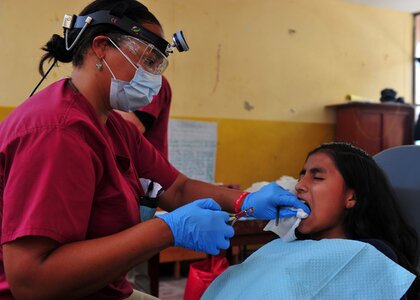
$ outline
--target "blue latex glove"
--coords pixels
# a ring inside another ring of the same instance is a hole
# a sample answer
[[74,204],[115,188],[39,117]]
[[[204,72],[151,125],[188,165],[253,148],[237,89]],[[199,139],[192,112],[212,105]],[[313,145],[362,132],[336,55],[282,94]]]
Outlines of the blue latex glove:
[[218,255],[221,249],[227,249],[230,244],[230,239],[234,234],[233,227],[227,224],[229,217],[228,213],[221,211],[220,205],[212,199],[209,198],[195,201],[179,208],[169,213],[157,216],[167,223],[171,230],[174,237],[174,245],[197,251],[202,251],[212,255]]
[[258,219],[269,220],[277,219],[277,207],[280,206],[280,218],[284,218],[296,216],[296,211],[289,209],[290,207],[303,209],[306,213],[310,213],[309,207],[302,202],[292,193],[286,190],[274,182],[273,182],[263,187],[258,191],[247,195],[242,205],[242,209],[253,207],[255,211],[250,215]]

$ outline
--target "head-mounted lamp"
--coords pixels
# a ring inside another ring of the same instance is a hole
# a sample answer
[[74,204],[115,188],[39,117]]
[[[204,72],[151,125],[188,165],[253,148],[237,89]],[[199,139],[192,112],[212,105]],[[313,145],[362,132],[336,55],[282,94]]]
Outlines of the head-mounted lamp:
[[[116,26],[127,34],[137,38],[142,39],[152,44],[161,52],[166,56],[173,52],[175,47],[180,52],[188,51],[189,47],[181,30],[173,34],[173,40],[171,44],[159,36],[147,30],[143,27],[126,16],[120,17],[111,14],[111,11],[98,11],[85,16],[67,15],[64,16],[63,23],[66,47],[67,51],[71,50],[74,46],[87,27],[102,24],[108,24]],[[70,46],[68,44],[68,31],[72,29],[81,29],[78,35]]]

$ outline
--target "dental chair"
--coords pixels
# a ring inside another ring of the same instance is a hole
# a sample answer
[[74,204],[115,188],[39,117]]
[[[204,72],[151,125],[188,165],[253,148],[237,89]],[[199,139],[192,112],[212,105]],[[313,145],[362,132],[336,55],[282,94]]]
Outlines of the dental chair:
[[[381,167],[388,178],[390,184],[395,191],[398,199],[398,203],[402,213],[406,220],[417,232],[418,236],[420,240],[420,146],[412,145],[405,145],[387,149],[377,154],[373,157],[377,164]],[[420,271],[420,262],[416,268]],[[420,253],[416,254],[420,257]]]

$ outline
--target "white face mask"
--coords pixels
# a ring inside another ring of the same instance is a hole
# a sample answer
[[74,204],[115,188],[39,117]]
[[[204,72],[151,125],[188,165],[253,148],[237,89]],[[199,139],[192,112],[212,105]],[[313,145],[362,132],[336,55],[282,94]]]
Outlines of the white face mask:
[[157,94],[161,88],[162,76],[149,73],[140,68],[136,67],[126,55],[115,45],[120,52],[133,66],[136,70],[134,77],[130,82],[116,79],[112,71],[104,58],[103,60],[105,64],[112,76],[110,88],[110,104],[113,109],[115,109],[127,112],[136,110],[149,104],[152,100],[153,96]]

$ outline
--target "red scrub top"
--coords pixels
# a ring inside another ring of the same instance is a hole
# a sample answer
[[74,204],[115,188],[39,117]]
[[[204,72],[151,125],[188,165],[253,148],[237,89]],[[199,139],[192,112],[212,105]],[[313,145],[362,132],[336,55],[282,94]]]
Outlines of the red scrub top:
[[[0,125],[0,207],[2,207],[0,242],[3,244],[24,236],[45,236],[63,244],[97,238],[113,234],[129,228],[139,222],[139,196],[144,195],[139,183],[139,177],[148,178],[159,183],[166,189],[170,187],[179,173],[166,159],[162,157],[146,139],[138,132],[137,128],[112,111],[105,125],[99,119],[90,103],[79,93],[73,90],[66,78],[53,84],[27,100],[13,111]],[[121,278],[86,299],[124,299],[131,294],[132,288],[125,278]],[[2,249],[0,249],[0,299],[13,299],[4,275]]]
[[169,117],[172,94],[170,86],[166,78],[162,76],[162,85],[160,90],[158,94],[154,97],[151,103],[144,107],[138,110],[150,114],[154,119],[153,123],[151,127],[146,129],[144,135],[151,144],[157,148],[164,157],[168,158],[168,121]]

